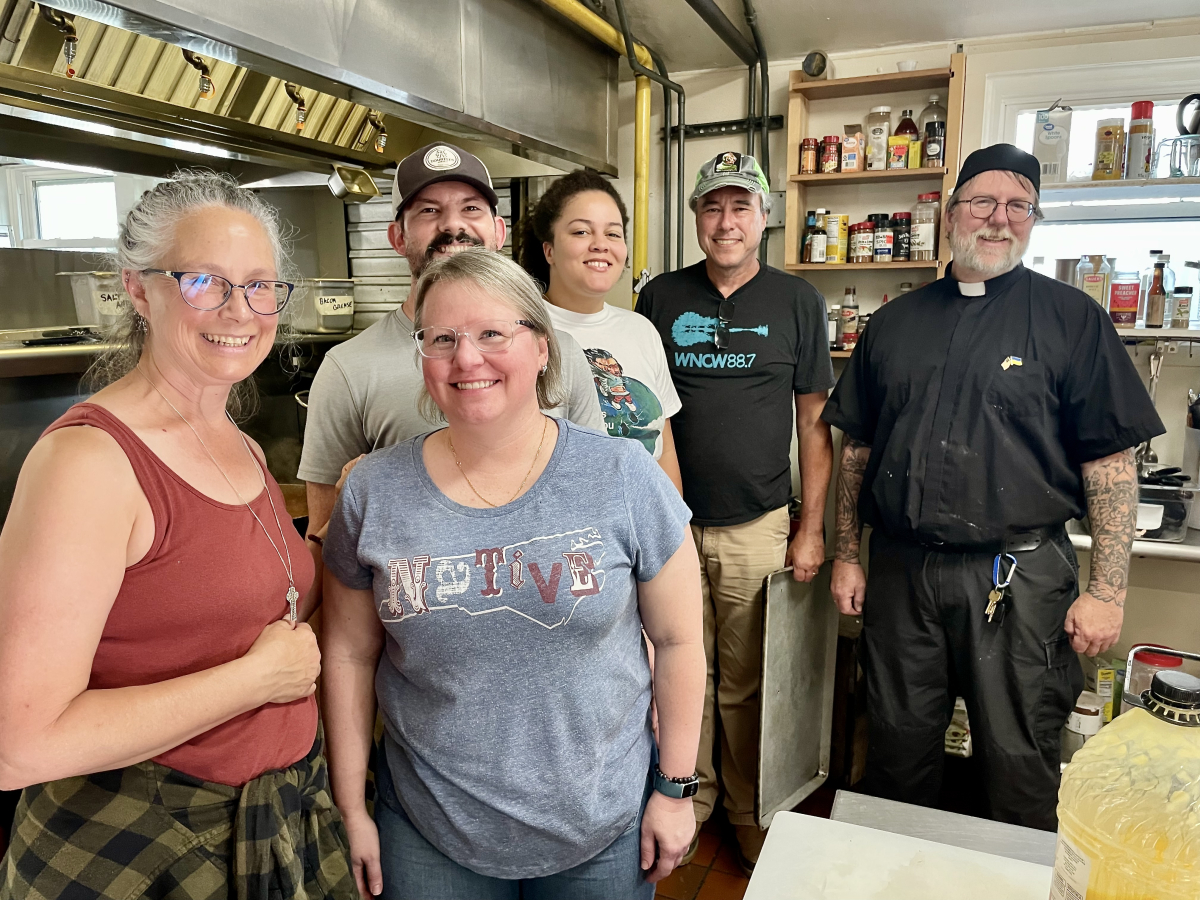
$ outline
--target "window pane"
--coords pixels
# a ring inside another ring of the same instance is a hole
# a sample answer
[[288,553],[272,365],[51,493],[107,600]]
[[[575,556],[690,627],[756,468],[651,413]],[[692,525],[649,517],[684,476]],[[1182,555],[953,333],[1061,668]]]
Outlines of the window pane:
[[110,180],[90,180],[86,181],[49,181],[36,183],[39,238],[43,240],[74,240],[94,238],[114,239],[117,235],[118,224],[114,181]]
[[[1100,254],[1117,258],[1117,271],[1138,271],[1148,265],[1150,250],[1158,250],[1170,255],[1172,268],[1179,274],[1185,261],[1200,259],[1200,220],[1176,220],[1102,221],[1067,223],[1041,223],[1034,227],[1024,264],[1053,278],[1057,259],[1078,259],[1083,254]],[[1041,256],[1043,262],[1035,265],[1034,259]]]

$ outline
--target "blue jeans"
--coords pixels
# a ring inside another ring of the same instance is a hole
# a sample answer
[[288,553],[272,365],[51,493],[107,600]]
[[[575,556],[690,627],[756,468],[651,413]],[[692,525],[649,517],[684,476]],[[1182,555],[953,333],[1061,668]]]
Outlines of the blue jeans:
[[418,832],[404,811],[396,796],[385,754],[381,747],[379,768],[376,773],[377,791],[375,818],[379,833],[383,887],[382,900],[653,900],[656,886],[645,881],[640,865],[641,817],[606,848],[589,860],[568,870],[545,877],[515,880],[484,876],[458,864],[439,851]]

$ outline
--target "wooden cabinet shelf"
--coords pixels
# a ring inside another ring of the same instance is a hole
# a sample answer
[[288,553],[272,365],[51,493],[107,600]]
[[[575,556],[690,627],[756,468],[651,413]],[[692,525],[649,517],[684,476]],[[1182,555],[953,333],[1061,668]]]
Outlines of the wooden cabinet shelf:
[[821,81],[803,81],[801,71],[790,72],[789,87],[792,93],[801,94],[812,100],[829,99],[944,88],[949,84],[956,70],[952,63],[951,67],[909,71],[842,79],[833,79]]
[[[787,171],[785,223],[785,269],[797,272],[854,270],[923,269],[943,272],[952,255],[945,234],[939,237],[937,260],[896,263],[801,264],[799,251],[807,209],[830,205],[809,195],[810,190],[843,185],[871,186],[871,190],[851,192],[841,196],[847,207],[831,211],[851,214],[853,222],[875,199],[893,209],[898,193],[895,186],[912,183],[918,194],[940,189],[943,201],[952,193],[960,162],[964,92],[965,56],[955,52],[948,67],[853,78],[811,82],[803,80],[799,71],[790,72],[787,132]],[[944,167],[800,175],[800,148],[803,138],[827,126],[830,121],[856,121],[852,117],[834,120],[830,117],[845,108],[845,104],[819,105],[825,101],[863,97],[863,108],[889,103],[888,94],[932,90],[945,90],[947,114]],[[810,129],[810,108],[830,111]],[[877,196],[870,191],[877,188],[882,191]]]
[[926,261],[905,261],[885,263],[839,263],[831,264],[813,263],[785,264],[785,268],[790,271],[823,271],[834,272],[840,270],[885,270],[908,269],[936,269],[941,264],[936,260],[928,260]]
[[817,174],[794,174],[789,176],[789,181],[809,186],[878,183],[893,181],[912,181],[925,180],[942,182],[948,170],[944,167],[903,169]]

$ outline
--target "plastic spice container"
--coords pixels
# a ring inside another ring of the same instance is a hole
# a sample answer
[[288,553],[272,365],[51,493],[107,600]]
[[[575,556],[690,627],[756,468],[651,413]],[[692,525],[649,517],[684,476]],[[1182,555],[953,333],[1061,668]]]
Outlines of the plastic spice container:
[[821,173],[829,174],[838,172],[840,167],[840,137],[836,135],[828,135],[823,139],[821,151],[820,166]]
[[[1140,697],[1142,693],[1149,689],[1152,683],[1154,675],[1161,671],[1180,668],[1183,662],[1181,658],[1165,654],[1156,653],[1150,650],[1142,650],[1135,654],[1132,672],[1127,675],[1127,682],[1123,690]],[[1121,712],[1133,708],[1122,701]]]
[[940,214],[940,191],[918,195],[918,202],[913,211],[910,244],[910,258],[915,261],[929,261],[937,258],[938,221]]
[[849,240],[850,244],[849,255],[849,263],[868,263],[873,261],[874,249],[874,224],[870,222],[860,222],[851,226]]
[[892,257],[894,241],[894,235],[890,223],[890,217],[886,214],[872,214],[867,218],[874,223],[873,258],[874,263],[892,263]]
[[1097,126],[1095,152],[1092,176],[1092,180],[1120,180],[1124,174],[1125,150],[1124,119],[1113,118],[1100,120]]
[[912,215],[908,212],[897,212],[892,215],[893,249],[892,257],[893,261],[910,261],[910,253],[911,223]]
[[1135,326],[1138,312],[1140,289],[1140,276],[1138,272],[1116,272],[1110,284],[1108,307],[1111,319],[1115,326],[1131,328]]
[[867,155],[868,169],[873,171],[886,169],[887,165],[888,145],[888,139],[891,135],[891,109],[887,106],[880,106],[872,109],[870,114],[867,118]]
[[816,138],[806,138],[802,140],[801,151],[800,174],[815,174],[818,169],[819,143]]
[[1189,327],[1193,294],[1193,288],[1189,286],[1176,286],[1173,292],[1172,301],[1172,328],[1185,329]]

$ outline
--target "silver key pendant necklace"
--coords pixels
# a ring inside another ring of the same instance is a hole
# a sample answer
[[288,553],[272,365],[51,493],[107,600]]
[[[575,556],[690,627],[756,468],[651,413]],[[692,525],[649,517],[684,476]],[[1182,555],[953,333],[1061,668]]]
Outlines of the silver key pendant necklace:
[[[283,546],[282,554],[262,521],[247,501],[242,496],[224,470],[220,465],[196,430],[191,424],[149,377],[142,371],[139,363],[134,369],[151,386],[192,432],[214,465],[222,475],[240,501],[247,509],[258,523],[283,565],[289,584],[286,599],[289,610],[289,617],[292,624],[296,624],[299,593],[294,584],[293,569],[290,553],[283,530],[260,464],[249,447],[244,435],[240,432],[227,410],[226,415],[237,430],[243,446],[250,457],[260,478],[278,528]],[[287,557],[285,563],[284,552]]]

